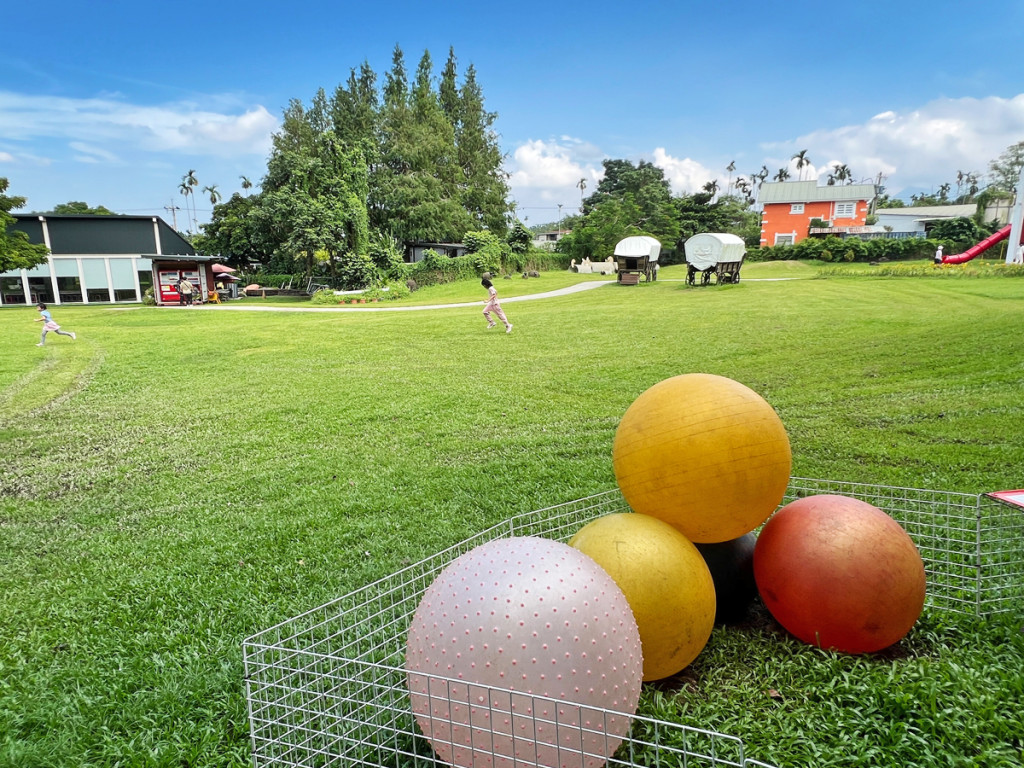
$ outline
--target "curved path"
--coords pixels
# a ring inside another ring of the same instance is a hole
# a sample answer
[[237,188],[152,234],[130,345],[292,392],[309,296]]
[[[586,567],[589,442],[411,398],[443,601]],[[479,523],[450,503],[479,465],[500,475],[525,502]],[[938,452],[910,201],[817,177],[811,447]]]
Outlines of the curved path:
[[[389,307],[384,306],[342,307],[301,307],[256,305],[246,306],[233,304],[215,305],[206,304],[197,308],[230,311],[311,312],[392,312],[484,306],[486,302],[482,301],[427,305]],[[565,288],[539,293],[500,299],[502,304],[568,295],[596,288],[603,285],[616,284],[615,280],[585,281]]]

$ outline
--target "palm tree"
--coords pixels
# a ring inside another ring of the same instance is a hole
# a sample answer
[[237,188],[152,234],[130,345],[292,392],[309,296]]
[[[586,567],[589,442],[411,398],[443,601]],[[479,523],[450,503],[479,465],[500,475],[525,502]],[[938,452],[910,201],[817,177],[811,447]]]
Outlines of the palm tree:
[[703,191],[710,195],[712,200],[713,200],[719,189],[719,185],[717,179],[708,182],[703,185]]
[[203,188],[204,192],[208,193],[210,201],[212,205],[216,205],[218,201],[222,199],[222,195],[218,190],[216,185],[211,185]]
[[835,167],[835,177],[837,181],[842,182],[852,183],[853,179],[852,180],[853,175],[851,169],[845,164],[837,164]]
[[796,161],[796,168],[800,175],[800,180],[802,181],[802,169],[810,165],[810,161],[807,155],[808,150],[804,149],[793,155],[791,159]]
[[948,201],[948,195],[951,189],[951,184],[947,183],[943,183],[939,188],[939,196],[940,200],[944,202]]
[[790,174],[787,168],[780,168],[774,177],[774,181],[783,182],[790,178]]
[[581,193],[581,201],[582,203],[584,191],[587,185],[585,178],[582,178],[577,182],[576,187],[580,189]]
[[253,184],[249,178],[243,175],[239,177],[241,181],[241,186],[244,191],[248,191],[252,188]]
[[[183,177],[183,183],[189,187],[189,195],[194,195],[194,190],[199,184],[194,169],[190,169],[187,174]],[[198,227],[196,219],[196,213],[194,197],[193,196],[192,205],[193,226],[195,227],[195,231],[198,231]]]
[[728,179],[727,188],[732,187],[732,177],[731,179],[732,173],[735,171],[736,165],[734,160],[729,163],[726,169],[729,175]]
[[186,207],[186,217],[189,213],[189,198],[192,193],[192,187],[188,184],[186,176],[185,178],[184,176],[179,186],[179,192],[185,197]]

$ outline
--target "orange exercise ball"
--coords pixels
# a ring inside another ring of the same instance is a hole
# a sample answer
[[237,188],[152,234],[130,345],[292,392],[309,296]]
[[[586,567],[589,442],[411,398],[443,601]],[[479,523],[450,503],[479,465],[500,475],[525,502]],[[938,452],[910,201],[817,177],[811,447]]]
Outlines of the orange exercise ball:
[[695,546],[673,527],[653,517],[631,513],[617,513],[601,517],[587,524],[568,543],[590,557],[608,573],[625,595],[639,629],[643,659],[643,680],[660,680],[681,671],[699,655],[710,638],[715,619],[716,601],[714,584],[707,565]]
[[754,576],[764,604],[779,623],[794,636],[811,645],[853,654],[876,652],[902,639],[916,622],[924,606],[926,583],[924,566],[916,546],[905,530],[882,510],[855,498],[825,494],[802,498],[782,508],[763,527],[754,549]]
[[664,380],[645,391],[628,408],[617,429],[613,444],[613,468],[621,492],[633,511],[668,521],[694,543],[722,542],[743,536],[764,522],[782,501],[790,477],[791,451],[788,436],[779,416],[759,394],[732,379],[710,374],[685,374]]

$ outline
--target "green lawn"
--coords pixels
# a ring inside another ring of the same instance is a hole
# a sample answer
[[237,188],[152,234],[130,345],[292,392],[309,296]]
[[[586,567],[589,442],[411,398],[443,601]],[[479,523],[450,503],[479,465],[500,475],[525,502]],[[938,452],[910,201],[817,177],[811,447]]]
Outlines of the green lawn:
[[[680,372],[705,371],[735,378],[761,393],[777,409],[791,436],[795,475],[974,493],[1024,486],[1024,279],[754,279],[817,276],[814,266],[782,263],[745,265],[739,286],[687,287],[684,267],[665,267],[655,285],[609,285],[571,296],[506,304],[515,332],[486,331],[478,308],[369,313],[240,312],[118,307],[56,307],[53,314],[78,340],[50,335],[46,348],[35,348],[39,328],[32,308],[0,309],[0,648],[0,766],[249,766],[241,658],[242,638],[413,562],[506,517],[615,487],[609,452],[617,422],[634,398],[652,384]],[[647,689],[645,713],[742,737],[751,757],[781,766],[1019,766],[1024,758],[1024,642],[1019,615],[981,622],[930,611],[895,652],[862,659],[825,654],[790,640],[763,616],[739,628],[716,629],[707,650],[679,680]],[[544,273],[540,279],[500,281],[501,296],[550,290],[596,276]],[[484,300],[478,282],[419,290],[410,301],[442,304]]]

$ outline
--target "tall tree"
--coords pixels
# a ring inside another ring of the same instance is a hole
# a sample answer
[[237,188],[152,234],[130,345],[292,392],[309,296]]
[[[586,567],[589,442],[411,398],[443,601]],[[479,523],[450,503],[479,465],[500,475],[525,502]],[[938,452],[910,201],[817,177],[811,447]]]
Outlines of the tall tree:
[[[477,228],[460,198],[461,171],[458,164],[455,143],[455,129],[442,111],[437,93],[432,86],[432,62],[428,51],[423,52],[411,88],[404,100],[393,94],[385,98],[382,156],[387,175],[379,186],[382,196],[377,214],[386,219],[387,232],[402,241],[410,240],[451,242],[460,240],[466,231]],[[388,74],[386,90],[404,78],[393,71]],[[404,66],[397,59],[395,66]]]
[[774,176],[774,180],[778,182],[783,182],[790,178],[790,174],[787,168],[780,168]]
[[392,109],[407,106],[409,86],[405,65],[404,54],[400,46],[396,43],[392,58],[392,67],[386,75],[383,93],[385,107]]
[[351,70],[346,84],[337,86],[331,106],[333,129],[339,140],[350,146],[363,142],[367,150],[375,150],[379,142],[378,125],[380,104],[376,84],[376,75],[368,63],[364,61],[357,74],[355,69]]
[[485,228],[501,236],[505,232],[509,211],[507,178],[503,169],[503,157],[494,128],[497,114],[486,110],[483,93],[477,79],[475,67],[471,64],[467,69],[459,94],[459,115],[455,137],[463,185],[462,202],[477,227]]
[[801,181],[803,180],[802,172],[804,168],[810,165],[810,161],[807,155],[808,150],[804,149],[793,155],[791,159],[796,161],[795,166]]
[[605,173],[594,193],[584,201],[581,222],[566,239],[571,239],[561,250],[580,258],[606,258],[617,240],[632,234],[646,234],[659,240],[665,249],[673,249],[678,237],[678,217],[672,201],[670,186],[662,169],[643,160],[636,166],[630,160],[608,159],[603,162]]
[[66,203],[56,205],[53,209],[52,213],[57,214],[80,214],[99,215],[117,215],[112,211],[101,205],[95,207],[89,206],[86,202],[78,201],[70,201]]
[[187,177],[183,177],[183,178],[179,185],[179,192],[185,197],[186,207],[186,216],[191,220],[194,216],[190,213],[189,204],[189,198],[191,197],[193,190],[187,181]]
[[457,61],[453,47],[449,47],[448,59],[442,72],[439,88],[439,99],[442,110],[452,125],[457,127],[462,119],[461,102],[457,80]]
[[195,174],[197,172],[193,169],[190,169],[183,179],[189,188],[189,192],[187,196],[186,200],[191,199],[192,205],[192,227],[191,231],[198,232],[198,226],[194,195],[196,190],[199,186],[199,182]]
[[212,205],[214,206],[222,199],[222,195],[218,189],[218,185],[215,185],[204,186],[203,190],[208,196]]
[[[1002,191],[1011,192],[1015,189],[1020,178],[1021,170],[1024,166],[1024,140],[1008,147],[999,157],[991,161],[989,165],[991,176],[991,185]],[[971,179],[969,174],[965,181],[970,185],[971,180],[976,187],[977,178]],[[978,194],[976,188],[970,195]]]
[[45,244],[32,244],[27,233],[12,228],[17,221],[10,211],[24,206],[26,201],[24,197],[6,195],[10,183],[7,178],[0,177],[0,273],[18,269],[30,269],[46,262],[49,252]]

